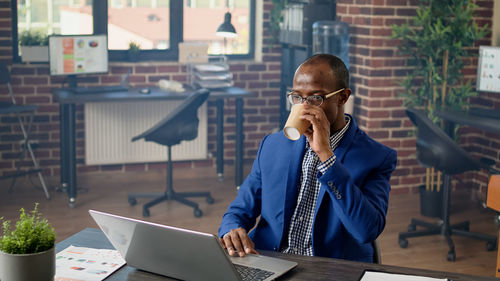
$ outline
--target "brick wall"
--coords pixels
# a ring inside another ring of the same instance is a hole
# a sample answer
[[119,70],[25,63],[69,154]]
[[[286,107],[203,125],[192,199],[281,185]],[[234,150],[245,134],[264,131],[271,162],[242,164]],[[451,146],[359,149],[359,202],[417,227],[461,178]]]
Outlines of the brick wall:
[[[355,115],[361,127],[371,136],[398,151],[398,165],[391,181],[393,189],[402,192],[414,191],[423,181],[424,170],[415,160],[415,138],[408,135],[415,129],[403,111],[402,100],[397,96],[400,89],[395,82],[402,77],[407,69],[404,58],[398,56],[396,52],[397,41],[389,38],[392,24],[402,23],[415,14],[418,0],[337,0],[337,12],[340,19],[350,24],[350,60],[353,90],[356,96]],[[57,175],[59,160],[59,125],[58,104],[53,102],[50,93],[51,89],[59,87],[61,80],[49,76],[47,64],[30,65],[22,64],[12,64],[10,9],[10,1],[0,0],[0,60],[10,64],[12,69],[14,89],[20,103],[35,103],[40,105],[35,122],[34,139],[40,143],[37,153],[43,167],[49,175]],[[269,46],[264,43],[263,62],[243,61],[230,61],[231,69],[235,75],[235,85],[250,90],[257,95],[244,101],[245,118],[244,129],[245,134],[244,149],[245,162],[251,163],[256,154],[260,139],[279,126],[279,88],[281,51],[279,46]],[[174,62],[155,62],[121,63],[115,62],[110,64],[110,74],[89,77],[87,84],[103,84],[116,83],[121,75],[132,67],[131,82],[137,86],[153,85],[161,78],[185,81],[185,68]],[[488,156],[500,162],[500,146],[499,137],[476,129],[464,128],[461,143],[477,156]],[[77,106],[77,136],[78,172],[116,170],[120,171],[164,168],[163,164],[88,166],[83,165],[84,145],[83,115],[82,106]],[[19,132],[12,118],[1,117],[0,134],[0,173],[10,173],[14,168],[12,159],[18,146],[13,144],[10,136],[14,131],[19,139]],[[233,164],[235,155],[234,132],[234,100],[225,103],[225,164]],[[209,101],[209,135],[208,150],[215,154],[216,129],[215,104]],[[472,99],[471,103],[490,108],[500,109],[500,95],[481,93],[479,97]],[[491,25],[493,0],[475,1],[480,5],[477,22]],[[269,12],[272,8],[272,0],[264,0],[264,40],[268,39]],[[472,173],[465,178],[471,178],[477,186],[484,187],[486,177],[485,173]],[[473,59],[464,71],[470,79],[474,79],[477,60]],[[176,164],[185,166],[202,165],[214,165],[214,159]],[[6,87],[0,87],[0,101],[7,98]],[[489,38],[480,44],[489,45]]]
[[[350,47],[351,73],[353,77],[353,88],[356,95],[355,112],[361,127],[371,136],[398,151],[398,165],[391,180],[392,188],[402,192],[415,191],[417,186],[424,183],[425,169],[418,164],[415,157],[415,138],[410,135],[414,130],[414,126],[406,116],[402,99],[397,96],[402,89],[395,83],[404,76],[405,72],[409,69],[404,58],[398,55],[397,48],[398,40],[389,39],[392,31],[391,25],[405,23],[407,19],[415,15],[419,1],[415,0],[337,0],[337,14],[340,20],[349,23],[351,36],[350,41]],[[476,156],[494,158],[500,165],[500,144],[498,136],[475,129],[465,128],[460,131],[464,135],[459,142]],[[475,1],[479,6],[476,20],[481,26],[487,24],[491,27],[493,0]],[[472,105],[500,109],[500,95],[496,94],[479,93],[479,97],[470,100]],[[487,175],[483,172],[467,173],[463,178],[473,182],[477,186],[484,188]],[[469,59],[464,72],[469,80],[475,81],[477,59]],[[490,45],[490,38],[480,41],[477,45]],[[472,51],[477,55],[477,47]]]

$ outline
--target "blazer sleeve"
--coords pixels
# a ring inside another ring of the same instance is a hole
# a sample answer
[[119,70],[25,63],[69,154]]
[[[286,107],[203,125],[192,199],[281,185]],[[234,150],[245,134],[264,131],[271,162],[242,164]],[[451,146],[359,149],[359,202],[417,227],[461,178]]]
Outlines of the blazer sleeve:
[[247,232],[255,225],[257,217],[260,215],[261,209],[261,187],[262,189],[261,178],[260,161],[262,148],[264,143],[268,137],[267,135],[261,142],[259,148],[256,159],[255,159],[250,173],[240,187],[236,198],[229,206],[222,219],[221,225],[218,232],[219,237],[223,236],[232,229],[235,229],[240,227],[245,228]]
[[[334,210],[347,231],[360,243],[367,243],[376,239],[384,229],[386,220],[390,187],[389,182],[392,171],[394,170],[397,162],[397,155],[395,151],[384,146],[378,154],[377,159],[373,164],[374,168],[369,170],[363,175],[363,179],[357,186],[351,174],[340,161],[336,161],[325,173],[319,176],[319,180],[326,189],[331,198]],[[352,160],[360,163],[360,159]]]

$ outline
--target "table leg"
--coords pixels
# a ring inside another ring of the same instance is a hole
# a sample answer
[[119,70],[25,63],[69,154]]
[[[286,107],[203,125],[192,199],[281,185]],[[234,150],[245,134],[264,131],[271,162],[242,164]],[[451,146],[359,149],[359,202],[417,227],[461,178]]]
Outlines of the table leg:
[[243,132],[243,98],[237,98],[236,101],[236,154],[235,177],[235,185],[239,188],[243,181],[243,141],[244,137]]
[[216,112],[217,118],[217,155],[216,162],[217,170],[217,174],[219,181],[222,181],[224,177],[223,175],[224,171],[224,146],[223,142],[224,136],[223,120],[224,116],[224,100],[222,99],[217,99],[216,103],[217,107],[217,114]]
[[74,208],[77,194],[76,179],[76,150],[75,127],[75,104],[60,104],[60,164],[61,186],[63,189],[67,191],[69,198],[69,206]]

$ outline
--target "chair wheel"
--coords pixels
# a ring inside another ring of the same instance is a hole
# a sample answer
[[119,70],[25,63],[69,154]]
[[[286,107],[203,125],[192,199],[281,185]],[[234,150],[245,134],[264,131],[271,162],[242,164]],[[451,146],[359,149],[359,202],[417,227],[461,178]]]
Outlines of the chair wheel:
[[496,246],[496,243],[494,242],[489,241],[488,243],[487,241],[487,248],[486,246],[487,251],[491,251],[495,250]]
[[131,207],[132,206],[133,206],[137,204],[137,200],[133,197],[128,197],[128,201]]
[[449,252],[448,252],[447,256],[447,260],[449,261],[453,261],[453,263],[456,259],[456,255],[454,251],[453,252],[451,251]]
[[399,239],[399,246],[402,248],[407,248],[408,246],[408,240],[406,239]]
[[196,208],[195,210],[194,208],[194,216],[199,218],[200,217],[201,217],[203,213],[200,209]]
[[144,208],[143,209],[143,214],[142,212],[143,217],[149,217],[150,215],[150,213],[148,209]]
[[412,232],[416,230],[416,225],[412,224],[409,224],[408,227],[408,232]]
[[214,203],[214,199],[213,198],[209,196],[209,197],[206,198],[206,202],[209,204],[213,204]]

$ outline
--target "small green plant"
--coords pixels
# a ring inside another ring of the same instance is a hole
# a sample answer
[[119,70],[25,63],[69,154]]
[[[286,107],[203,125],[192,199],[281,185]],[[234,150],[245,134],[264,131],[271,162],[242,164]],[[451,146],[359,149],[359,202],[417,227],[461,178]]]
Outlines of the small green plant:
[[128,51],[131,52],[139,52],[141,48],[140,44],[136,42],[132,41],[129,42],[129,47]]
[[47,219],[41,218],[41,215],[38,211],[38,203],[35,203],[35,206],[31,214],[26,214],[23,208],[20,209],[20,217],[16,224],[16,228],[12,231],[10,221],[3,221],[3,236],[0,237],[0,251],[10,254],[28,254],[42,252],[51,249],[54,245],[56,237],[54,228],[48,223]]
[[19,45],[24,46],[47,46],[48,44],[48,36],[45,34],[39,31],[24,31],[20,34],[19,39]]

